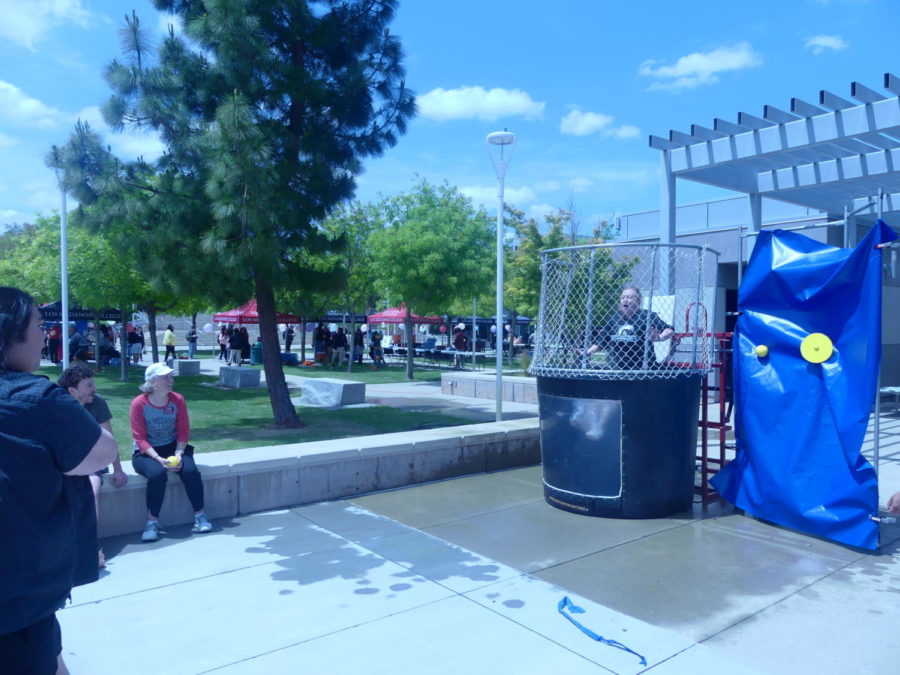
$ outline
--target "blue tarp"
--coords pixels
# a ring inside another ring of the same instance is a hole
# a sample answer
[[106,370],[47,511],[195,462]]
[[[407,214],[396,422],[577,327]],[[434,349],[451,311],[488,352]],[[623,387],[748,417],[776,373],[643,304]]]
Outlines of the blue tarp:
[[[876,472],[860,452],[875,393],[880,356],[881,328],[881,251],[875,245],[897,238],[893,231],[880,220],[855,249],[834,248],[796,233],[783,231],[761,232],[738,293],[739,316],[734,336],[734,384],[737,455],[711,482],[723,497],[750,514],[778,524],[854,546],[870,549],[878,548],[878,525],[869,518],[877,513],[878,491]],[[800,354],[800,343],[811,333],[824,333],[834,344],[832,356],[820,364],[807,362]],[[768,355],[760,358],[755,351],[758,345],[768,346]]]

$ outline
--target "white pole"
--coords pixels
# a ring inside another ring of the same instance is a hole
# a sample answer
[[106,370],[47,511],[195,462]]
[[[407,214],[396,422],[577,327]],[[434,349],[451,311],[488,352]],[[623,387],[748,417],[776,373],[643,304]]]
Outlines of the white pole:
[[502,421],[502,402],[503,398],[502,385],[502,360],[501,356],[502,350],[503,288],[503,217],[504,195],[504,171],[499,171],[498,176],[498,194],[496,256],[497,263],[496,280],[496,325],[497,329],[495,335],[496,383],[496,422]]
[[69,366],[69,337],[68,333],[69,317],[67,254],[67,211],[65,186],[60,181],[61,201],[60,228],[61,300],[61,333],[63,358],[62,363],[63,370]]
[[[488,152],[496,171],[498,183],[498,193],[496,257],[497,270],[496,279],[496,324],[495,343],[496,377],[495,381],[496,395],[496,421],[502,421],[502,374],[503,302],[503,217],[505,172],[512,155],[516,139],[516,135],[505,130],[501,132],[495,132],[487,135]],[[495,160],[490,153],[490,145],[499,145],[499,160]],[[506,146],[510,146],[510,151],[507,157],[504,152]]]

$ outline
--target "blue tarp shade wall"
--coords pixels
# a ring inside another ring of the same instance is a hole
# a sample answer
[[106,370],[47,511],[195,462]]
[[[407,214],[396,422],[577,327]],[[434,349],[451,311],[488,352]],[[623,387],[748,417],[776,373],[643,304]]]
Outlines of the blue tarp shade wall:
[[[876,471],[860,453],[875,392],[881,345],[881,252],[875,245],[897,238],[893,231],[880,220],[855,249],[837,249],[789,231],[761,232],[738,294],[739,315],[734,340],[734,373],[737,456],[711,481],[723,497],[748,513],[772,522],[854,546],[870,549],[878,548],[878,525],[869,518],[877,513],[878,491]],[[834,343],[833,355],[821,364],[810,363],[801,356],[800,343],[811,333],[823,333]],[[759,357],[754,349],[761,344],[768,347],[768,356]]]

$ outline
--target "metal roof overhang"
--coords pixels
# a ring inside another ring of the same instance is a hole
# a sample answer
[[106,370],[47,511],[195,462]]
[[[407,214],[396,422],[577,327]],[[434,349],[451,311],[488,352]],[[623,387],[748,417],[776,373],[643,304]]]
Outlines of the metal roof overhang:
[[668,139],[650,136],[650,147],[660,150],[664,173],[661,236],[663,240],[674,241],[675,178],[681,178],[748,194],[751,198],[752,228],[759,230],[759,198],[764,197],[824,211],[832,218],[843,218],[845,214],[863,208],[858,217],[863,220],[876,218],[877,208],[868,205],[881,196],[884,218],[900,214],[900,78],[886,72],[883,84],[888,96],[856,82],[851,83],[852,102],[824,90],[820,92],[818,106],[795,98],[790,100],[790,112],[768,105],[764,106],[762,118],[739,112],[737,124],[716,118],[711,128],[693,124],[689,133],[670,131]]

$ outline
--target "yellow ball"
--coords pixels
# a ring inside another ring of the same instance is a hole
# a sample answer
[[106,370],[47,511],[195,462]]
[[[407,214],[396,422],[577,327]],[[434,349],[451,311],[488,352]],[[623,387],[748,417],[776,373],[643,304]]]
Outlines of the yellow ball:
[[171,467],[177,467],[181,462],[178,456],[173,455],[166,459],[166,464]]
[[759,358],[763,358],[767,356],[769,352],[768,346],[764,345],[758,345],[755,349],[755,353]]

